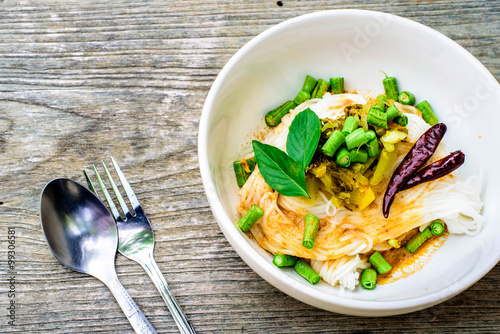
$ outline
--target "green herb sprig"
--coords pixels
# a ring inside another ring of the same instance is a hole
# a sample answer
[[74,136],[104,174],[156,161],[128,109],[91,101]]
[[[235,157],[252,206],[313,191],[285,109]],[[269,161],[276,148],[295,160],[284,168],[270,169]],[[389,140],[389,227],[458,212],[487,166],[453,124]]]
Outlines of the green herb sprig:
[[260,172],[267,184],[284,196],[299,196],[310,197],[307,191],[305,179],[305,170],[311,161],[318,145],[321,133],[321,122],[318,117],[311,109],[307,108],[296,116],[289,128],[286,147],[288,155],[283,151],[273,146],[258,142],[254,140],[252,144],[257,162]]
[[289,133],[287,137],[286,149],[290,157],[301,164],[302,168],[305,170],[311,161],[318,145],[321,133],[321,123],[318,117],[311,109],[307,108],[296,116],[289,127]]

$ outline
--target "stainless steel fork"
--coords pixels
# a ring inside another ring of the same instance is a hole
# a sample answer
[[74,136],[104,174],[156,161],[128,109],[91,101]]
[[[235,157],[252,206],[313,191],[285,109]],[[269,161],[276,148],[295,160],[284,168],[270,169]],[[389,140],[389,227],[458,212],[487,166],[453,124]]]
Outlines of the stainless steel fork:
[[[105,172],[122,210],[126,217],[122,218],[95,166],[92,167],[111,211],[117,223],[119,235],[119,244],[118,248],[119,252],[128,258],[137,262],[141,265],[151,278],[164,300],[181,333],[196,333],[171,291],[158,266],[153,257],[154,241],[154,236],[152,227],[141,206],[133,190],[113,157],[111,157],[112,164],[126,193],[135,214],[131,213],[118,188],[104,162],[102,164]],[[84,175],[90,190],[97,194],[97,192],[85,170]]]

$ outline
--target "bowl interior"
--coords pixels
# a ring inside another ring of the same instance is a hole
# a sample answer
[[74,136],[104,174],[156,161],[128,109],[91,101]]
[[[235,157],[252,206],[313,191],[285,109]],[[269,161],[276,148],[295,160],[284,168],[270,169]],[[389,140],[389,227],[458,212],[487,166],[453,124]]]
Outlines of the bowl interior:
[[[412,21],[391,15],[374,12],[353,10],[340,10],[314,13],[284,22],[263,33],[244,46],[226,65],[215,82],[204,107],[200,128],[199,149],[201,171],[208,198],[221,229],[242,258],[259,274],[281,290],[307,303],[336,312],[363,315],[385,315],[408,312],[435,304],[461,292],[485,274],[500,259],[500,244],[497,240],[500,230],[498,210],[500,178],[496,177],[499,158],[496,152],[496,126],[500,121],[500,114],[496,112],[500,94],[499,84],[487,70],[470,54],[451,40],[431,29]],[[383,93],[381,70],[398,79],[399,89],[413,92],[419,101],[426,99],[430,102],[440,119],[449,126],[444,141],[450,151],[461,149],[466,155],[466,164],[460,168],[461,176],[482,175],[485,224],[481,233],[475,237],[452,235],[422,270],[404,279],[366,291],[359,288],[352,292],[343,292],[324,283],[312,287],[292,270],[280,270],[271,264],[272,257],[241,233],[235,225],[238,218],[236,209],[238,188],[232,168],[232,162],[251,150],[250,135],[264,126],[263,117],[267,111],[287,100],[293,99],[300,88],[307,73],[317,78],[344,77],[347,89],[374,96]]]

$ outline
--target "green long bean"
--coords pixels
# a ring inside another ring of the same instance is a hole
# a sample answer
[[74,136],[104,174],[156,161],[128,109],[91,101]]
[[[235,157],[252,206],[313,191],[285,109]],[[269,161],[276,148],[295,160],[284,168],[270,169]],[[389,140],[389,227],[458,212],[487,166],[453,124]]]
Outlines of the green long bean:
[[297,104],[292,101],[287,101],[283,103],[283,104],[276,108],[268,112],[265,117],[265,121],[268,126],[274,127],[278,125],[281,121],[281,120],[285,115],[289,113],[289,111],[297,106]]
[[248,212],[239,220],[238,225],[243,232],[248,232],[255,222],[264,214],[264,210],[258,206],[256,205],[252,205],[252,206]]
[[346,144],[348,150],[351,150],[357,148],[366,143],[367,143],[367,137],[365,132],[362,128],[358,128],[344,138],[346,139],[345,140]]
[[313,270],[306,262],[302,260],[298,260],[295,264],[294,267],[295,271],[304,278],[309,281],[313,285],[318,283],[321,279],[320,275]]
[[315,87],[317,83],[317,80],[311,76],[307,74],[303,85],[301,91],[304,91],[310,94],[311,94]]
[[416,105],[415,107],[422,112],[422,118],[423,118],[425,122],[432,126],[438,123],[438,117],[437,117],[429,103],[425,100]]
[[376,251],[376,252],[372,254],[369,258],[369,261],[373,267],[377,270],[378,274],[384,274],[388,272],[392,269],[392,267],[383,257],[380,253]]
[[387,122],[390,122],[394,120],[399,117],[404,116],[395,105],[391,105],[386,111],[387,118]]
[[386,129],[388,128],[387,121],[387,114],[381,110],[377,107],[373,107],[369,110],[367,118],[367,123],[376,126]]
[[319,79],[312,93],[311,94],[311,98],[322,98],[324,94],[328,91],[330,85],[328,84],[330,83],[322,79]]
[[304,247],[308,249],[312,249],[314,246],[315,241],[316,237],[319,227],[320,223],[319,218],[314,215],[310,214],[306,214],[304,224],[304,230],[302,243]]
[[397,100],[399,95],[397,81],[395,77],[389,77],[383,72],[386,76],[386,77],[383,81],[384,91],[385,89],[385,94],[387,98],[393,100]]
[[341,167],[349,167],[350,163],[350,154],[347,148],[345,147],[341,147],[338,152],[336,158],[336,164]]
[[360,282],[362,287],[367,290],[372,290],[375,288],[377,281],[377,274],[375,270],[369,268],[365,269],[361,272]]
[[351,163],[364,163],[366,162],[368,158],[368,154],[366,149],[362,148],[357,148],[359,149],[354,149],[350,151],[350,159]]
[[310,93],[309,93],[306,91],[301,90],[296,96],[293,101],[296,105],[299,105],[306,101],[310,99],[311,97]]
[[344,78],[342,77],[339,77],[335,78],[330,78],[330,86],[332,94],[343,94],[344,92]]
[[285,254],[281,254],[277,253],[273,258],[273,264],[278,267],[289,267],[294,265],[297,261],[297,257],[290,255]]
[[399,94],[398,99],[399,102],[404,105],[414,105],[416,100],[414,95],[410,92],[406,91],[404,91]]
[[419,247],[423,245],[425,241],[426,241],[433,236],[429,228],[427,227],[424,231],[420,232],[417,236],[411,239],[405,246],[406,249],[412,253],[414,253]]
[[377,139],[373,139],[366,144],[366,150],[369,157],[377,157],[380,153],[380,148],[379,143]]
[[341,131],[337,130],[335,130],[330,136],[321,149],[324,154],[330,157],[334,157],[333,156],[337,151],[345,142],[345,137]]
[[433,234],[437,236],[441,235],[444,231],[445,229],[443,223],[439,222],[440,221],[436,221],[431,224],[430,229],[432,233]]
[[344,135],[345,136],[349,135],[351,133],[359,127],[359,124],[360,122],[358,118],[353,116],[348,116],[345,120],[343,125],[342,132]]
[[408,124],[408,117],[405,115],[403,115],[395,119],[395,122],[401,126],[406,127]]
[[246,172],[242,165],[241,161],[237,161],[233,162],[233,165],[238,186],[241,187],[245,184],[250,174]]

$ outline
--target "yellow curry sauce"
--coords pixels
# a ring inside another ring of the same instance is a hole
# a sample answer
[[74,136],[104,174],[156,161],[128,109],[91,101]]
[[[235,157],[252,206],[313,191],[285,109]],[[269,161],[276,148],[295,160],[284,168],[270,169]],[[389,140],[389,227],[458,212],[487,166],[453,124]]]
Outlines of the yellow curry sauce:
[[[446,229],[443,234],[439,236],[433,236],[418,248],[416,252],[412,254],[403,246],[397,249],[396,248],[381,252],[381,254],[384,258],[392,267],[391,271],[383,275],[378,275],[377,280],[377,284],[384,285],[409,276],[421,270],[430,260],[434,254],[445,242],[449,234]],[[402,245],[404,245],[419,233],[418,228],[409,232],[401,242]]]

